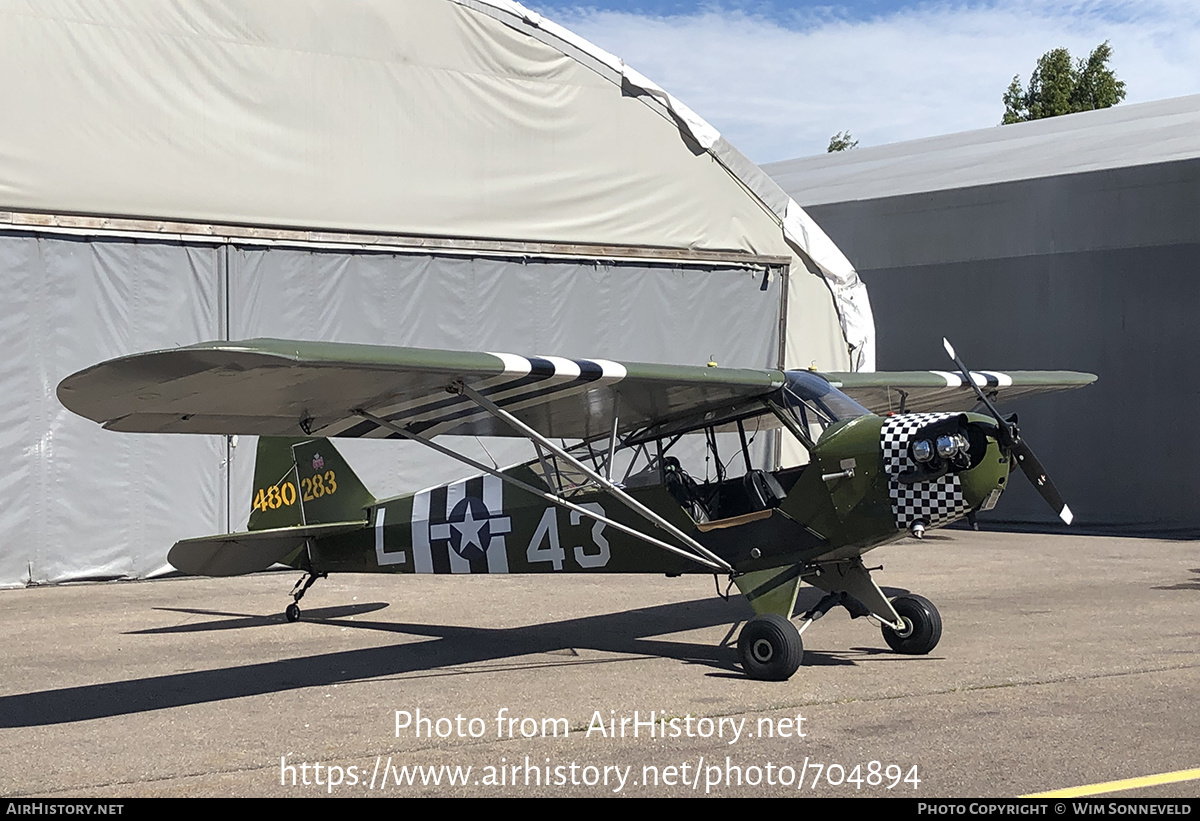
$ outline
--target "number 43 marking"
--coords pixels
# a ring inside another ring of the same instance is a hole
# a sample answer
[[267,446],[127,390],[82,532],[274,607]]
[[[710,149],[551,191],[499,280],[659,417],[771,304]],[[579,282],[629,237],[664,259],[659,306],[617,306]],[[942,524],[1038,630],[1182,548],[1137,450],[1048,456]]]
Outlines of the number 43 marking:
[[[565,551],[561,546],[556,507],[546,509],[534,533],[526,552],[528,563],[550,562],[554,570],[563,570]],[[574,559],[579,566],[586,569],[605,567],[610,559],[609,542],[603,534],[604,522],[592,520],[590,549],[576,545],[573,550]],[[598,503],[590,502],[580,506],[599,515],[605,515],[605,511]],[[570,524],[578,527],[583,517],[578,511],[570,511]],[[542,544],[548,541],[548,547]]]

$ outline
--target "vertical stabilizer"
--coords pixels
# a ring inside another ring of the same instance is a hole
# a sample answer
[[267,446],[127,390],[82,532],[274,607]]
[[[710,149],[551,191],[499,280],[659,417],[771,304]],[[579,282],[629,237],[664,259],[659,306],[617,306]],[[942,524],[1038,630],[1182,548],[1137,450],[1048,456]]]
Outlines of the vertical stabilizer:
[[364,509],[376,501],[331,442],[326,439],[310,439],[292,447],[300,491],[300,499],[305,523],[309,525],[347,521],[364,518]]
[[363,518],[365,508],[376,501],[329,440],[323,439],[276,437],[259,437],[248,527],[252,531],[303,525],[351,521]]

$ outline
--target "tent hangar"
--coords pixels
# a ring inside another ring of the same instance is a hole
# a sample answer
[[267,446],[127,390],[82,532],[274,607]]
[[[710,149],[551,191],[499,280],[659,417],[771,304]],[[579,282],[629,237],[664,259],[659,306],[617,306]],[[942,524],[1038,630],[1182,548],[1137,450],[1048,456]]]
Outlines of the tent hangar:
[[[53,392],[62,377],[105,358],[209,340],[272,337],[689,363],[718,359],[724,366],[874,369],[873,326],[866,291],[849,262],[795,202],[694,112],[617,59],[519,4],[495,0],[369,0],[297,4],[283,0],[199,0],[187,4],[23,2],[0,0],[0,61],[5,71],[0,169],[0,271],[8,299],[0,320],[6,362],[0,370],[0,441],[7,503],[0,513],[0,587],[81,579],[145,577],[165,571],[165,549],[178,538],[240,527],[248,514],[253,444],[227,437],[153,437],[106,432],[62,409]],[[364,480],[384,493],[411,490],[458,475],[458,467],[405,447],[344,448]]]

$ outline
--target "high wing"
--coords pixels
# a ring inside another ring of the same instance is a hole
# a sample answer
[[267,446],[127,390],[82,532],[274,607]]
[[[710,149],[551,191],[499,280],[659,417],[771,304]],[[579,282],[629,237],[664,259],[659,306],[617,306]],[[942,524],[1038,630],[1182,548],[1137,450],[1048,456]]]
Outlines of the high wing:
[[[980,402],[973,390],[958,373],[938,371],[897,371],[893,372],[833,372],[820,374],[833,385],[875,413],[883,415],[892,412],[969,411]],[[1094,374],[1066,371],[971,371],[971,378],[989,398],[1008,401],[1028,396],[1080,388],[1095,382],[1097,378]]]
[[783,371],[631,363],[321,342],[260,339],[237,342],[212,342],[124,357],[101,363],[62,380],[57,395],[64,406],[115,431],[294,436],[393,438],[395,425],[427,438],[439,435],[517,436],[521,434],[462,393],[474,391],[547,437],[589,440],[610,434],[616,419],[619,432],[633,432],[674,420],[754,415],[768,412],[762,400],[785,384]]

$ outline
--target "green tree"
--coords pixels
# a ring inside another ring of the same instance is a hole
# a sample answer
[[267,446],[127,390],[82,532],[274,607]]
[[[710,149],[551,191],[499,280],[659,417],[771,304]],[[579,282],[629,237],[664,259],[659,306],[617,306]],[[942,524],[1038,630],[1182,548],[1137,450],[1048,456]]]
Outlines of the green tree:
[[1106,40],[1093,50],[1086,61],[1081,59],[1074,62],[1067,48],[1059,48],[1048,52],[1039,59],[1026,91],[1022,86],[1019,75],[1014,77],[1003,97],[1005,109],[1002,125],[1115,106],[1126,97],[1125,85],[1108,66],[1113,50]]
[[852,149],[858,145],[858,141],[852,139],[851,133],[847,130],[839,133],[831,137],[829,144],[827,148],[827,153],[830,153]]

